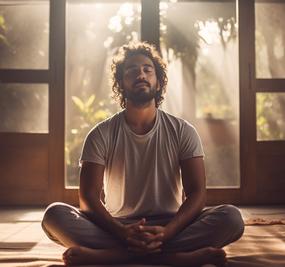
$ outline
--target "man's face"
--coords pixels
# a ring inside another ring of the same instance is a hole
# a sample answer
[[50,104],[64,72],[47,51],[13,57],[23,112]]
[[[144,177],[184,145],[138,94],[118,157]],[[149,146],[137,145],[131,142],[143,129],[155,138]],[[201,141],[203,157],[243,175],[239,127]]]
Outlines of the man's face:
[[159,89],[154,65],[151,59],[143,55],[139,54],[131,57],[126,60],[124,68],[123,73],[122,87],[124,91],[125,97],[135,105],[140,106],[145,104],[149,102],[155,98],[156,93]]

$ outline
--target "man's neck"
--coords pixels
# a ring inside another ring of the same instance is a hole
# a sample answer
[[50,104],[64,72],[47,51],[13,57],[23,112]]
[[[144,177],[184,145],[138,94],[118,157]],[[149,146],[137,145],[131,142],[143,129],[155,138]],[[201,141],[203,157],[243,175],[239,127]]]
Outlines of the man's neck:
[[136,106],[129,102],[126,107],[125,114],[125,118],[128,125],[131,129],[131,130],[137,134],[145,134],[150,131],[153,127],[155,122],[156,115],[156,111],[155,102],[153,101],[143,106]]

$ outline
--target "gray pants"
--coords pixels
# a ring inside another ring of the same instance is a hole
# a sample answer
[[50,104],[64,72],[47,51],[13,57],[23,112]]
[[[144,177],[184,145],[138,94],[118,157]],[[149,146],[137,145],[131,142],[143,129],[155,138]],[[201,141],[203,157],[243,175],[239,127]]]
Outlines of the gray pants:
[[[244,229],[244,224],[240,212],[235,206],[229,205],[223,205],[215,207],[204,209],[201,214],[174,238],[163,245],[163,250],[168,252],[187,251],[192,251],[204,247],[210,246],[219,248],[224,246],[239,239],[243,233]],[[96,249],[107,249],[124,246],[120,241],[110,234],[98,227],[92,222],[79,210],[72,206],[62,203],[57,202],[48,206],[45,212],[42,223],[42,227],[49,238],[57,243],[66,247],[77,246],[83,246]],[[154,217],[146,217],[147,225],[166,225],[174,216],[156,216]],[[121,223],[126,224],[132,223],[138,220],[132,219],[125,219],[117,218]]]

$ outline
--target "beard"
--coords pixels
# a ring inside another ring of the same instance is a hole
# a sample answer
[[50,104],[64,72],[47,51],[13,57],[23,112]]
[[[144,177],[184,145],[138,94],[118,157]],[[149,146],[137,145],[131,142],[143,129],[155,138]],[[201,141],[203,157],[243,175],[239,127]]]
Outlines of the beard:
[[157,93],[157,91],[155,87],[149,87],[149,89],[148,90],[137,88],[135,88],[131,90],[125,90],[124,95],[126,99],[130,101],[136,106],[142,106],[148,103],[156,97]]

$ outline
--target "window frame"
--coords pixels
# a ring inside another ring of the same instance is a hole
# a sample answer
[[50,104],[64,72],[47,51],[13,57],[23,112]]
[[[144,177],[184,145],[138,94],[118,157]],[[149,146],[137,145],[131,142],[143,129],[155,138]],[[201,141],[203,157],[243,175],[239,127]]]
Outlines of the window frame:
[[[247,112],[240,112],[240,170],[241,175],[239,188],[207,188],[207,204],[212,205],[227,202],[238,204],[247,203],[251,201],[251,195],[253,195],[256,182],[254,178],[255,168],[255,139],[255,133],[250,125],[256,125],[255,122],[252,124],[252,120],[248,120],[248,113],[251,115],[251,118],[255,118],[255,109],[251,107],[255,104],[255,100],[253,97],[252,83],[253,75],[254,59],[250,51],[255,48],[248,41],[248,31],[254,32],[254,18],[252,15],[254,10],[253,1],[240,0],[238,3],[238,21],[244,25],[243,28],[239,25],[239,60],[240,82],[240,96],[249,101],[244,101],[240,100],[240,110],[246,110]],[[159,1],[154,1],[142,0],[141,27],[141,40],[155,44],[160,49],[160,44],[159,40],[160,30]],[[64,189],[64,200],[71,203],[76,204],[78,203],[78,189]],[[248,27],[245,22],[251,22],[252,27]],[[243,136],[251,137],[249,138],[241,138]],[[250,86],[248,91],[247,89],[249,84]]]

